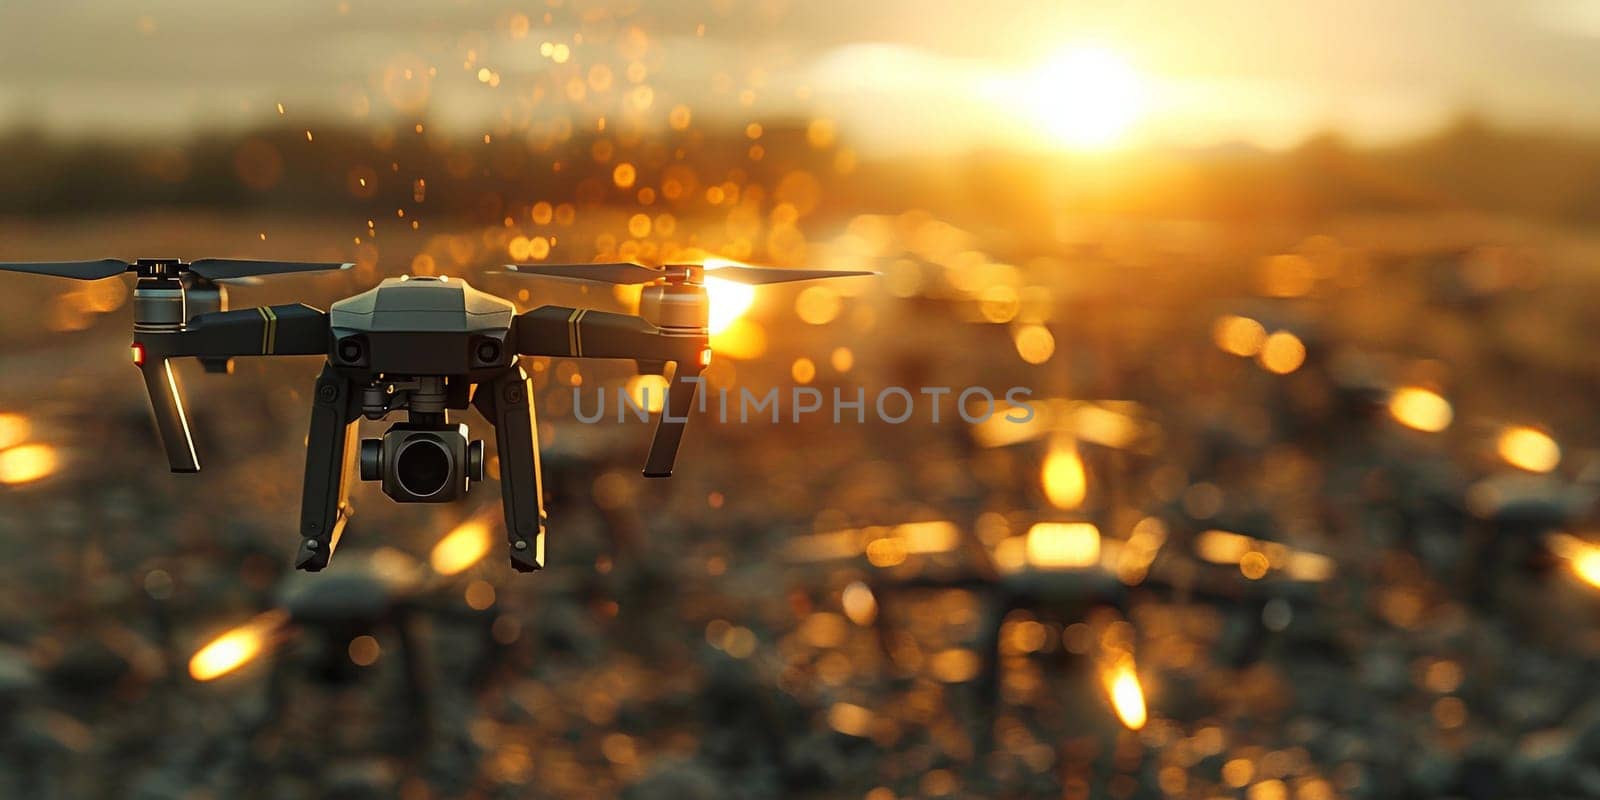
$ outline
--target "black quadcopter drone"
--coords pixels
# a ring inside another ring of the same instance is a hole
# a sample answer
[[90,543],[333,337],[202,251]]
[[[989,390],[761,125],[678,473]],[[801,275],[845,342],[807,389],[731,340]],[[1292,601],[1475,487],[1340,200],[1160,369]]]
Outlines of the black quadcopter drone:
[[[108,259],[95,261],[0,263],[0,269],[92,281],[135,272],[133,359],[143,376],[171,471],[190,474],[200,469],[171,359],[195,356],[209,372],[228,372],[232,357],[316,355],[327,358],[316,384],[307,450],[297,569],[316,572],[327,566],[348,519],[350,473],[380,484],[396,502],[449,502],[466,494],[473,480],[483,480],[483,441],[469,441],[465,424],[449,423],[449,411],[474,406],[496,430],[511,565],[523,573],[543,567],[544,518],[532,385],[518,356],[631,359],[662,373],[671,362],[677,391],[669,391],[643,471],[646,477],[669,477],[702,372],[710,362],[706,275],[752,285],[874,273],[687,264],[652,268],[632,263],[573,265],[507,265],[516,274],[645,285],[638,316],[548,304],[520,314],[512,303],[449,277],[409,276],[385,279],[376,287],[334,303],[327,312],[300,303],[228,311],[222,282],[266,275],[347,269],[353,264],[244,260]],[[408,421],[393,424],[380,439],[355,440],[359,418],[379,420],[403,408]]]

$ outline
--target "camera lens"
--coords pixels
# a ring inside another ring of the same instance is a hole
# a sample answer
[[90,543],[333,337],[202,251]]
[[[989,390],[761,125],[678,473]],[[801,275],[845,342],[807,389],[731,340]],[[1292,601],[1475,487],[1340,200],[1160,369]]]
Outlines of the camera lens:
[[442,443],[429,439],[417,439],[403,445],[396,456],[395,475],[401,487],[416,497],[427,497],[437,494],[447,486],[453,472],[451,455]]
[[357,339],[352,338],[343,340],[338,347],[338,352],[339,356],[343,361],[351,363],[357,362],[361,359],[363,352],[363,348],[361,344]]
[[487,339],[480,342],[476,348],[476,355],[479,361],[483,363],[494,363],[498,361],[501,353],[501,347],[497,341],[491,339]]

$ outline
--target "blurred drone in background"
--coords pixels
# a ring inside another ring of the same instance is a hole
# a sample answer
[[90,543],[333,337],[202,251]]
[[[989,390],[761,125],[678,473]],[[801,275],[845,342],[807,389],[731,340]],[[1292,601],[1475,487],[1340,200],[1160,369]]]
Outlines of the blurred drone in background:
[[[669,477],[703,370],[710,362],[706,275],[751,285],[873,274],[869,272],[687,265],[653,268],[631,263],[507,266],[514,274],[644,285],[639,316],[547,304],[519,314],[511,302],[449,277],[412,276],[384,279],[377,287],[333,303],[327,313],[302,303],[229,310],[222,282],[278,274],[348,269],[352,264],[247,260],[105,259],[101,261],[0,263],[0,269],[92,281],[135,272],[133,359],[143,376],[171,471],[190,474],[200,469],[172,359],[195,356],[209,372],[227,372],[234,357],[304,355],[327,358],[314,390],[296,568],[316,572],[327,566],[351,511],[347,499],[351,473],[378,482],[395,502],[447,502],[461,498],[484,473],[484,443],[468,439],[467,425],[450,421],[449,412],[473,406],[496,428],[506,526],[513,568],[527,573],[544,566],[544,517],[532,384],[518,356],[629,359],[663,375],[670,362],[679,391],[668,391],[643,472],[646,477]],[[378,438],[355,441],[358,419],[379,420],[401,409],[408,415]]]

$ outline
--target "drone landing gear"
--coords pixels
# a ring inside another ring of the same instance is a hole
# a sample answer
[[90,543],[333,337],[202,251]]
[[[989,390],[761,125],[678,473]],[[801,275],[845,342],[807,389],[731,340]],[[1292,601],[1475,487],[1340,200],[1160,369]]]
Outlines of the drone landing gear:
[[139,366],[149,395],[158,433],[169,462],[170,470],[175,473],[196,473],[200,469],[192,437],[190,433],[174,366],[168,358],[154,357]]
[[331,365],[325,365],[317,381],[307,448],[307,456],[300,532],[302,541],[294,563],[297,569],[314,572],[326,567],[349,518],[348,490],[355,467],[357,420],[361,413],[358,393],[353,383],[337,373]]
[[510,563],[518,572],[531,572],[542,568],[544,563],[544,528],[545,512],[542,504],[540,467],[537,442],[532,383],[520,367],[514,366],[478,387],[472,402],[496,430],[505,523],[510,549]]

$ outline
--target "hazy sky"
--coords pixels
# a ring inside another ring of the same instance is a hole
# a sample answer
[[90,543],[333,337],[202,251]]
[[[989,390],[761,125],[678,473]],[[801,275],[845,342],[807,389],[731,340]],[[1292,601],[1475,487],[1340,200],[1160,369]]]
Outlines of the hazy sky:
[[[1046,67],[1063,52],[1085,47],[1116,54],[1137,78],[1138,114],[1124,140],[1203,145],[1239,139],[1279,147],[1321,128],[1335,127],[1358,139],[1383,140],[1416,134],[1467,108],[1513,123],[1600,130],[1600,3],[1589,0],[1350,0],[1322,3],[1203,0],[930,2],[926,0],[629,0],[612,4],[574,0],[276,0],[243,4],[210,0],[0,0],[0,126],[27,123],[69,135],[179,133],[207,126],[253,124],[275,115],[280,101],[297,120],[374,118],[401,112],[468,129],[598,113],[632,114],[659,125],[676,104],[689,105],[698,122],[745,122],[787,113],[835,118],[842,133],[873,149],[934,149],[1047,142],[1075,77]],[[649,98],[635,96],[625,68],[636,61],[645,66]],[[567,44],[571,54],[562,64],[540,51],[544,42]],[[600,63],[612,70],[609,84],[590,73]],[[573,79],[590,84],[579,99],[570,94]],[[480,69],[492,70],[496,86],[480,82]],[[518,36],[517,14],[527,17],[526,34]]]

